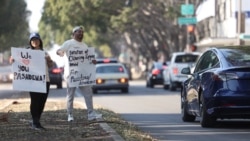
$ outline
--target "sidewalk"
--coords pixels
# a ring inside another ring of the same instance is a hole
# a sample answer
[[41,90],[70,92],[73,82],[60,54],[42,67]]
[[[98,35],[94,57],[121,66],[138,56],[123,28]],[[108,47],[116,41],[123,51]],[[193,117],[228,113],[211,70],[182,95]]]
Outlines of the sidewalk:
[[[66,116],[65,102],[64,100],[48,99],[42,116],[41,123],[49,130],[47,131],[33,134],[34,131],[29,129],[28,125],[28,121],[30,120],[29,106],[30,102],[29,98],[23,98],[21,99],[12,99],[10,100],[6,99],[0,100],[0,115],[1,135],[1,139],[10,140],[19,140],[21,136],[22,140],[40,139],[41,140],[54,140],[80,140],[95,141],[99,140],[110,141],[124,141],[124,139],[111,128],[107,123],[103,122],[98,123],[98,120],[93,124],[88,122],[86,115],[86,110],[83,104],[85,103],[76,102],[74,103],[75,113],[75,121],[71,123],[67,122]],[[25,135],[25,137],[22,136]]]

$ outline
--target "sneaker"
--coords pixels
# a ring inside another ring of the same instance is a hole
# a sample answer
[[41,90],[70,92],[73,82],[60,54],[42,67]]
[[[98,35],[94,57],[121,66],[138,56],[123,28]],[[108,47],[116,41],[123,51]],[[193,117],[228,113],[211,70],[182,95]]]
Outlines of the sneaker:
[[74,120],[73,116],[71,115],[72,114],[68,115],[68,122],[70,122]]
[[32,123],[30,124],[31,128],[32,129],[40,131],[42,130],[45,131],[46,130],[43,126],[42,127],[40,123],[36,124]]
[[36,127],[40,130],[41,130],[45,131],[47,129],[45,128],[41,125],[40,124]]
[[88,119],[89,121],[94,120],[101,119],[102,118],[102,114],[97,114],[97,113],[93,111],[93,112],[88,113]]

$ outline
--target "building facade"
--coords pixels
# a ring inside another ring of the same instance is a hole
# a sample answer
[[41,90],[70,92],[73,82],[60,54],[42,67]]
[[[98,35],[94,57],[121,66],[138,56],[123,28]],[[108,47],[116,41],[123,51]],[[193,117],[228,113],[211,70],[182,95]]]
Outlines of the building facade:
[[248,0],[205,0],[196,8],[197,26],[196,24],[197,30],[197,40],[198,38],[197,46],[200,47],[204,46],[205,47],[228,45],[246,44],[250,44],[250,1]]

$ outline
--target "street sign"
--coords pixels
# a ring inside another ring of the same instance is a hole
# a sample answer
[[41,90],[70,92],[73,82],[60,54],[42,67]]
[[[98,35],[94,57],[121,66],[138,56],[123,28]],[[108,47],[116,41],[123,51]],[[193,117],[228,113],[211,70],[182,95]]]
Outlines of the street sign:
[[196,24],[197,22],[197,21],[196,17],[179,17],[178,20],[178,24],[182,25],[185,24]]
[[250,39],[250,34],[240,34],[239,37],[241,39]]
[[181,14],[185,16],[188,15],[193,15],[194,13],[194,5],[192,4],[184,4],[182,5],[181,6]]
[[[250,18],[250,11],[242,11],[244,12],[241,12],[245,14],[245,18],[248,19]],[[238,12],[236,10],[235,15],[236,20],[238,17]]]

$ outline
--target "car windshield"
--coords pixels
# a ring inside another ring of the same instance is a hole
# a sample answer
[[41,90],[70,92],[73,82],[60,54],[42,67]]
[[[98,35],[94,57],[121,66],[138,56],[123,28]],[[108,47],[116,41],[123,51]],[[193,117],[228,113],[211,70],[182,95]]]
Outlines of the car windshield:
[[199,56],[200,55],[194,55],[190,54],[186,55],[188,54],[184,55],[178,55],[175,60],[175,63],[192,63],[196,62],[196,61]]
[[239,48],[237,49],[221,49],[223,54],[225,57],[225,58],[231,67],[232,66],[249,66],[250,64],[250,49],[248,48]]
[[96,69],[96,73],[124,73],[124,68],[121,66],[101,66]]

